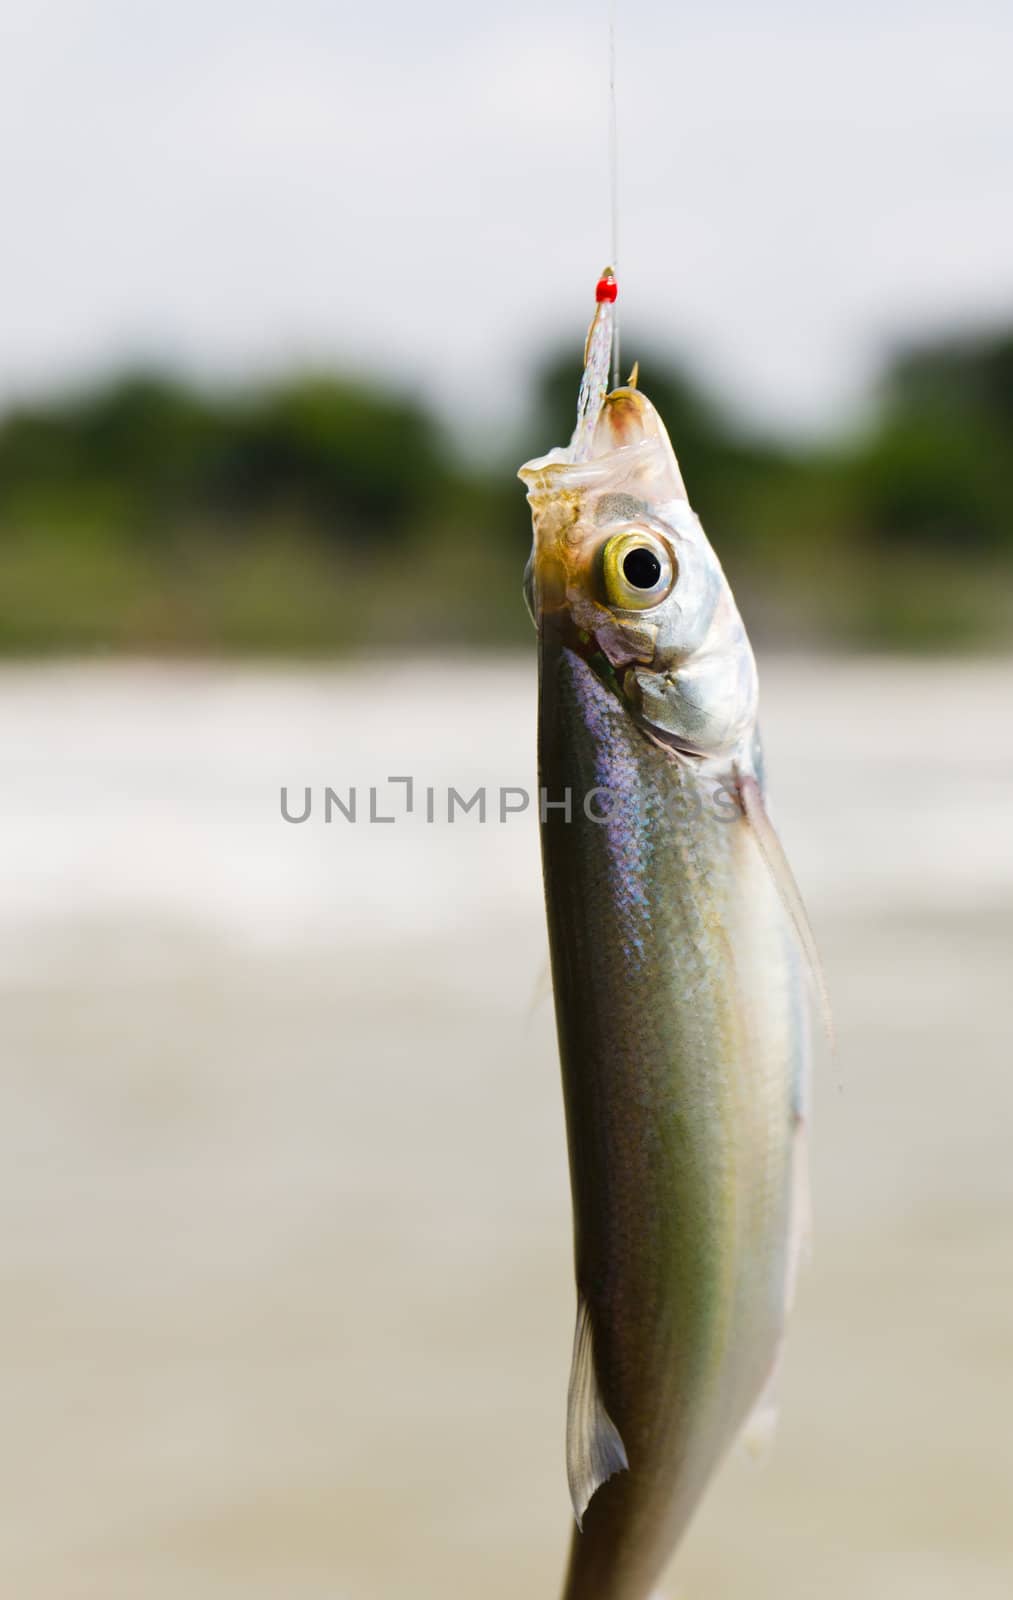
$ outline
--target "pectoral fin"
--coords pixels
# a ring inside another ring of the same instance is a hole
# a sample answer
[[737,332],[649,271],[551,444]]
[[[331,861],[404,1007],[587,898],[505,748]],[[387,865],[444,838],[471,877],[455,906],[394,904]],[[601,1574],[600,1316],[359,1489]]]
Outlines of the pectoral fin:
[[[792,1306],[799,1267],[809,1254],[811,1238],[811,1215],[806,1123],[800,1113],[796,1119],[792,1142],[792,1190],[790,1230],[786,1270],[784,1314],[786,1318]],[[778,1395],[783,1337],[783,1332],[771,1372],[742,1431],[741,1439],[751,1457],[762,1459],[768,1454],[776,1431],[779,1407]]]
[[585,1511],[596,1490],[615,1473],[628,1469],[628,1460],[622,1438],[607,1412],[601,1397],[596,1376],[591,1315],[583,1295],[579,1296],[568,1397],[566,1444],[568,1483],[577,1526],[581,1529]]
[[526,1025],[530,1026],[539,1008],[548,1000],[552,993],[551,971],[548,959],[546,959],[533,984],[526,1019]]
[[831,1049],[832,1055],[836,1056],[836,1041],[828,991],[817,946],[802,898],[777,834],[767,815],[759,785],[753,777],[739,774],[738,786],[744,812],[756,838],[762,855],[797,935],[810,972],[818,1000],[822,1020]]
[[747,1421],[741,1436],[742,1443],[750,1456],[757,1461],[765,1459],[772,1448],[778,1421],[779,1404],[776,1387],[777,1377],[776,1371],[762,1393]]
[[791,1227],[786,1282],[785,1315],[792,1309],[799,1269],[810,1257],[812,1245],[812,1213],[808,1151],[808,1130],[804,1118],[798,1116],[792,1140],[792,1180]]

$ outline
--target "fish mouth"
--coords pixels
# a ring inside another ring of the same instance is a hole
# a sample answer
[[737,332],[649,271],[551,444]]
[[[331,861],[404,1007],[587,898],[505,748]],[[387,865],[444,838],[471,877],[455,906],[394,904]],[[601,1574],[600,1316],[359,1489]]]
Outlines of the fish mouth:
[[652,477],[664,480],[665,498],[689,501],[679,467],[664,423],[652,402],[632,384],[611,391],[605,396],[593,433],[590,452],[584,460],[574,460],[571,447],[557,448],[522,465],[518,475],[527,488],[533,509],[537,514],[538,502],[549,496],[573,496],[602,486],[614,477],[631,477],[653,467]]
[[645,438],[657,438],[664,434],[667,442],[667,435],[656,408],[643,392],[632,384],[612,390],[606,395],[595,427],[591,454],[595,457],[642,442]]
[[683,502],[686,513],[689,509],[680,470],[663,421],[651,401],[632,382],[605,395],[585,458],[574,460],[574,446],[554,450],[525,464],[518,473],[527,490],[532,513],[534,544],[525,584],[529,608],[536,623],[570,610],[578,627],[594,634],[600,626],[614,627],[610,612],[594,600],[588,588],[590,554],[603,537],[603,517],[622,502],[644,508]]
[[616,456],[627,451],[654,456],[664,463],[665,473],[669,480],[667,487],[671,498],[689,500],[678,464],[666,427],[653,403],[633,384],[612,391],[606,396],[594,432],[591,453],[592,460]]

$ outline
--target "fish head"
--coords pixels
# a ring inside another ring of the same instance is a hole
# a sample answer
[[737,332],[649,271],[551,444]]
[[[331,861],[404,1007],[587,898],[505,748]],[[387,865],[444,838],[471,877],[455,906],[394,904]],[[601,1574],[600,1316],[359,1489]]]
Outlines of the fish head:
[[689,755],[722,758],[753,744],[758,686],[752,650],[721,565],[689,501],[674,450],[660,415],[640,389],[626,386],[605,396],[585,460],[574,460],[572,451],[556,450],[525,465],[520,471],[532,510],[534,542],[525,583],[529,606],[541,634],[557,634],[563,644],[581,654],[622,700],[641,729],[658,742]]

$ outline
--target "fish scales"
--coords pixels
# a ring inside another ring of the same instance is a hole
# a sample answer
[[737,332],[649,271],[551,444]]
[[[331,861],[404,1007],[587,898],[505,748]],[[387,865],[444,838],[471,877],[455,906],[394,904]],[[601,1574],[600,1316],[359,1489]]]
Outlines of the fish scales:
[[[715,1463],[734,1438],[774,1365],[783,1319],[791,1186],[785,1147],[792,1118],[792,1081],[783,1069],[794,1024],[790,948],[780,982],[761,963],[755,975],[764,993],[755,999],[728,950],[774,936],[787,945],[781,906],[745,820],[714,811],[713,787],[645,741],[580,656],[552,644],[544,651],[542,696],[555,702],[542,720],[541,781],[549,796],[607,786],[618,799],[612,821],[594,823],[576,806],[569,823],[549,810],[542,835],[574,1203],[576,1284],[590,1307],[601,1396],[624,1441],[631,1467],[599,1488],[574,1539],[567,1597],[647,1595]],[[757,898],[742,895],[753,881]]]

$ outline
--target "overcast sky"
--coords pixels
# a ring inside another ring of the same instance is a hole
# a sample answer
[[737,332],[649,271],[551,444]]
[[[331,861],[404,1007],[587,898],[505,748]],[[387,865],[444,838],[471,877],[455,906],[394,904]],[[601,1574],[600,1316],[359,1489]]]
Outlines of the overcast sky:
[[[457,415],[494,422],[516,407],[533,358],[547,346],[581,341],[594,280],[610,249],[607,167],[606,2],[477,5],[474,0],[162,0],[0,0],[0,181],[4,221],[0,264],[0,397],[149,354],[226,376],[307,359],[370,367],[424,386]],[[1013,7],[1008,0],[854,0],[829,7],[810,0],[709,0],[691,7],[666,0],[618,0],[622,299],[645,374],[656,349],[685,349],[738,404],[772,423],[822,427],[850,404],[887,338],[927,327],[1013,315]]]

